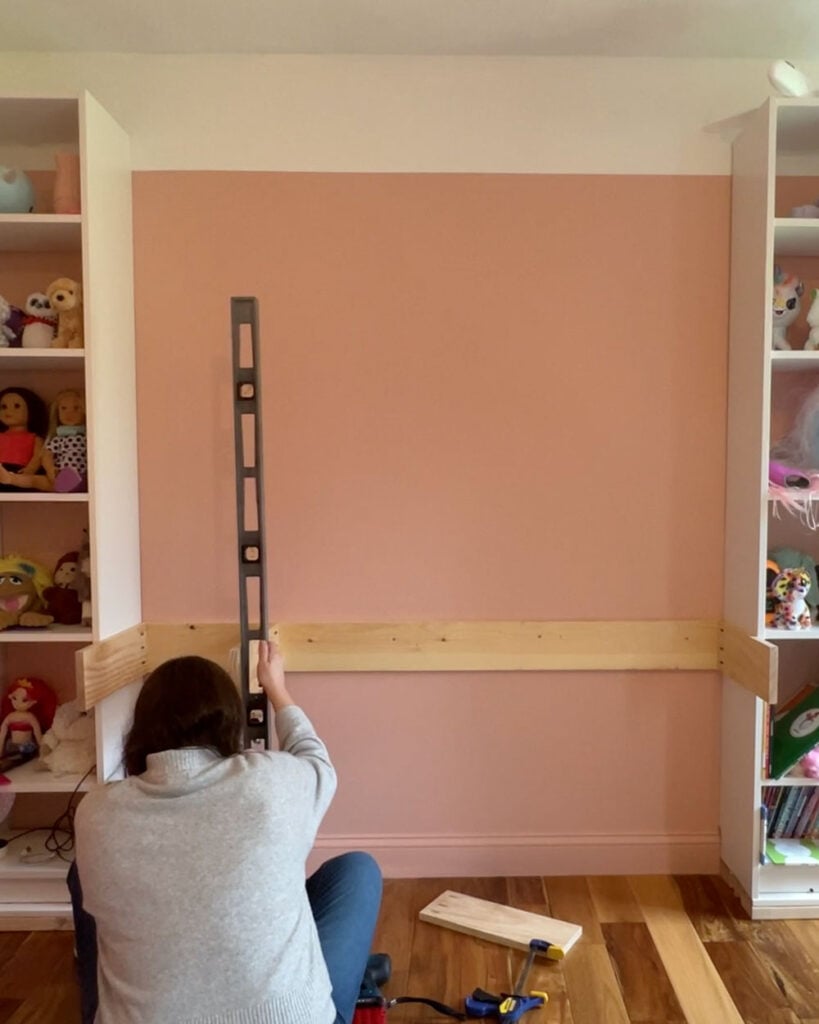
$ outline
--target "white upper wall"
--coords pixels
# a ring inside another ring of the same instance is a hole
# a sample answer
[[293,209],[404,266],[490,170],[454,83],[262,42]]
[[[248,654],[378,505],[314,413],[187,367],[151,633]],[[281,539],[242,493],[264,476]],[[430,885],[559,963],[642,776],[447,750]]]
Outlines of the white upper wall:
[[[287,171],[689,174],[728,174],[731,164],[727,139],[706,127],[760,105],[772,92],[767,79],[767,61],[604,58],[352,56],[194,56],[0,53],[0,93],[58,95],[88,89],[131,135],[134,167],[139,170],[203,169]],[[802,64],[808,76],[819,72],[819,65]]]

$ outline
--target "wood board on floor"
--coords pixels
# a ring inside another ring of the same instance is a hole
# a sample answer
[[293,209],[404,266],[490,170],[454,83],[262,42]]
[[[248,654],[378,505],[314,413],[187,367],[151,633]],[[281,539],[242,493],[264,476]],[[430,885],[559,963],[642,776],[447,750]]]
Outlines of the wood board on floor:
[[420,911],[420,920],[528,952],[531,939],[545,940],[567,953],[582,935],[582,926],[447,890]]

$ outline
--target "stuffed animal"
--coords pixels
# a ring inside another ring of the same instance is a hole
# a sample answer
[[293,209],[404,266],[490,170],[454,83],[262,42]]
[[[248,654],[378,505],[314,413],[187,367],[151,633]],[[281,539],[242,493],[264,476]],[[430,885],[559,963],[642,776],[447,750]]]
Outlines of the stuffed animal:
[[94,726],[93,718],[86,714],[80,713],[75,702],[70,701],[57,707],[51,728],[43,735],[40,745],[40,755],[39,764],[57,774],[69,773],[83,775],[92,768],[96,760]]
[[58,560],[53,576],[53,585],[43,590],[43,598],[46,608],[46,613],[52,615],[56,623],[67,625],[75,625],[82,622],[82,606],[77,591],[77,579],[79,571],[79,552],[73,551],[65,554]]
[[37,752],[43,735],[52,725],[57,705],[57,700],[53,690],[41,679],[30,677],[21,677],[12,682],[3,698],[2,707],[3,720],[0,724],[0,754],[16,753],[33,754]]
[[56,331],[57,319],[54,315],[48,298],[44,293],[36,292],[29,295],[26,301],[22,332],[22,348],[47,348],[51,347]]
[[54,621],[53,616],[44,612],[43,592],[53,583],[50,573],[43,567],[30,559],[13,554],[0,558],[0,630],[16,627],[40,627],[49,625]]
[[783,569],[774,579],[771,585],[771,591],[778,603],[775,610],[773,621],[773,628],[793,630],[811,628],[811,613],[805,598],[810,588],[810,574],[803,568]]
[[773,460],[769,460],[769,481],[778,486],[788,488],[802,489],[809,488],[811,484],[811,480],[809,476],[797,468],[784,465],[783,463]]
[[802,757],[800,762],[800,766],[805,777],[819,779],[819,746],[815,748]]
[[21,342],[24,314],[22,310],[8,302],[4,297],[0,296],[0,347],[20,347]]
[[34,211],[35,201],[35,194],[31,180],[21,169],[4,166],[0,166],[0,213],[30,213]]
[[58,278],[48,286],[47,297],[52,309],[56,311],[58,316],[57,333],[51,347],[66,348],[84,348],[84,336],[82,290],[80,283],[68,278]]
[[819,218],[819,199],[814,203],[810,203],[791,208],[790,216],[795,218],[812,219]]
[[11,307],[6,299],[0,296],[0,347],[10,347],[12,338],[14,337],[14,332],[8,323],[11,313]]
[[790,350],[791,346],[787,338],[787,329],[798,317],[801,307],[801,297],[804,291],[804,283],[794,275],[785,273],[777,264],[774,268],[773,304],[772,310],[773,324],[773,349]]
[[82,611],[82,626],[92,626],[92,607],[90,545],[88,530],[83,528],[83,539],[80,546],[78,569],[76,580],[76,586],[78,597],[81,603]]

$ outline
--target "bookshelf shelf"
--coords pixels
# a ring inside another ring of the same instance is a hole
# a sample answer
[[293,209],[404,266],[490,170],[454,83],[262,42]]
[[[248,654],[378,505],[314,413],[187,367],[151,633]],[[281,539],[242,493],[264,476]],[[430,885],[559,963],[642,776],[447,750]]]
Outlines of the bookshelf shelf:
[[819,787],[819,779],[815,779],[803,777],[792,776],[788,775],[779,779],[769,778],[763,778],[760,784],[764,787]]
[[11,252],[51,252],[81,250],[82,215],[32,213],[34,214],[0,214],[0,251]]
[[766,628],[764,631],[764,638],[771,641],[784,642],[819,640],[819,625],[814,625],[807,629],[794,630]]

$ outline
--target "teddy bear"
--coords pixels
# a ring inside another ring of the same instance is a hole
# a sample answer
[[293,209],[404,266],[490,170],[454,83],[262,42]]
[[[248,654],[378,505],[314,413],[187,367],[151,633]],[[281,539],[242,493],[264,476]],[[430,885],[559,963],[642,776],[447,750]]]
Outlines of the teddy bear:
[[84,337],[82,291],[80,283],[68,278],[58,278],[47,287],[47,298],[52,308],[58,315],[57,333],[52,343],[52,347],[61,348],[84,348]]
[[0,347],[20,347],[23,321],[24,317],[23,311],[7,301],[4,297],[0,296]]
[[54,315],[47,296],[39,291],[28,295],[25,306],[25,315],[23,319],[22,348],[46,348],[51,347],[57,327],[57,319]]
[[50,729],[44,733],[41,740],[39,765],[48,769],[57,774],[84,774],[95,764],[94,722],[92,717],[80,713],[75,702],[69,701],[57,707]]

